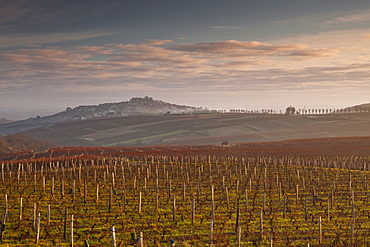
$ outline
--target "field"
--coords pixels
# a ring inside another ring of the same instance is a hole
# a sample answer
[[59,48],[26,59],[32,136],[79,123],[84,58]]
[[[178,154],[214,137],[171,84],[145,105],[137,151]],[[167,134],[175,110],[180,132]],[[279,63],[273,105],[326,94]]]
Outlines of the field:
[[[208,145],[200,146],[164,146],[116,148],[112,147],[76,147],[54,148],[42,153],[27,152],[0,156],[1,171],[0,204],[3,213],[2,242],[4,246],[63,246],[70,246],[72,238],[75,246],[139,246],[141,233],[144,246],[169,246],[172,239],[179,246],[287,246],[303,246],[308,243],[312,246],[370,246],[370,212],[369,191],[370,137],[351,137],[347,138],[329,138],[238,144],[227,146]],[[113,236],[112,225],[114,229],[115,242]]]
[[260,142],[307,138],[332,137],[365,136],[370,132],[370,113],[331,114],[313,115],[254,114],[250,113],[229,113],[224,114],[177,115],[159,116],[137,116],[102,118],[68,122],[27,131],[26,133],[31,135],[35,138],[49,140],[61,146],[146,146],[169,145],[196,145],[219,144],[226,140],[230,143],[251,142]]

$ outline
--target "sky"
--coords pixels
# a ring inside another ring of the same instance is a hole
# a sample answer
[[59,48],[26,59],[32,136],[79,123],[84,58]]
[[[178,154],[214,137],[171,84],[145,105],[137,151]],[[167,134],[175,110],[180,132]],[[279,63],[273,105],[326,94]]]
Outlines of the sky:
[[45,116],[62,111],[69,107],[126,101],[133,97],[148,97],[176,104],[206,107],[210,109],[245,109],[249,110],[272,109],[279,110],[293,104],[297,109],[324,108],[336,109],[370,102],[370,1],[366,0],[202,0],[98,0],[0,0],[0,118],[22,119],[38,115]]

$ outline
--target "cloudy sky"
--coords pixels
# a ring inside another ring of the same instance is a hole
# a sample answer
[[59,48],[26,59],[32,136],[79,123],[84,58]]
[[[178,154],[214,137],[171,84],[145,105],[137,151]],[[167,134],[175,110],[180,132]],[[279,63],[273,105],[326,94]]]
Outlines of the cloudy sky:
[[195,0],[12,0],[0,0],[0,116],[17,119],[50,114],[61,111],[67,107],[125,101],[131,98],[148,96],[172,103],[206,107],[210,109],[283,109],[290,105],[300,108],[337,108],[370,102],[370,0]]

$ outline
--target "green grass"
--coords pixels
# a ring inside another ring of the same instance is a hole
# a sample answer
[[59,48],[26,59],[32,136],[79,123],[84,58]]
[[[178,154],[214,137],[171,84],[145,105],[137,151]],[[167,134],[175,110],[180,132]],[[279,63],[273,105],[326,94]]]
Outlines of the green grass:
[[114,143],[107,145],[105,146],[115,146],[124,145],[135,144],[158,138],[170,136],[182,134],[192,132],[189,130],[177,130],[179,131],[175,131],[161,134],[154,135],[138,138],[128,140]]

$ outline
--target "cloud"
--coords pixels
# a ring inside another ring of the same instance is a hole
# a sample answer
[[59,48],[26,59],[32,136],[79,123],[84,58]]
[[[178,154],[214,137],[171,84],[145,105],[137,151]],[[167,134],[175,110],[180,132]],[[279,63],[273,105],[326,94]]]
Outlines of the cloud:
[[124,1],[75,1],[55,0],[51,1],[45,0],[18,0],[14,1],[1,1],[0,16],[0,33],[6,34],[27,32],[29,33],[45,31],[46,30],[51,31],[60,28],[60,30],[67,30],[74,26],[74,24],[89,20],[106,14],[113,9],[117,8],[118,5],[124,4]]
[[370,22],[370,9],[365,10],[359,11],[352,13],[351,13],[337,17],[333,19],[327,21],[323,24],[330,25],[348,24],[357,23],[363,23]]
[[256,60],[252,60],[254,61],[235,61],[220,63],[215,64],[214,66],[217,67],[239,69],[241,69],[253,66],[266,65],[272,63],[268,61]]
[[[161,41],[155,41],[151,40],[139,45],[126,45],[122,44],[101,46],[86,46],[67,51],[57,47],[43,48],[31,48],[14,50],[0,53],[0,70],[2,77],[0,80],[0,84],[5,85],[12,85],[11,81],[15,81],[19,84],[26,85],[22,88],[29,89],[35,89],[50,83],[50,77],[55,87],[64,90],[75,87],[75,90],[88,87],[93,88],[109,84],[111,87],[116,84],[123,86],[133,82],[161,79],[167,79],[172,75],[177,74],[183,77],[195,76],[202,68],[201,63],[206,63],[207,60],[193,58],[186,54],[182,54],[176,51],[168,50],[157,45],[161,45],[171,42],[167,40]],[[102,80],[109,79],[109,82],[102,84]],[[6,89],[14,88],[11,86]]]
[[0,9],[0,22],[4,23],[15,19],[22,15],[23,15],[27,12],[26,8],[22,8],[23,6],[27,1],[24,1],[21,0],[17,1],[2,1],[0,2],[2,7]]
[[44,0],[37,1],[27,0],[20,0],[18,1],[3,1],[2,7],[0,11],[0,19],[1,27],[0,31],[12,33],[13,32],[23,32],[27,30],[33,30],[37,29],[44,24],[49,24],[55,22],[55,21],[64,17],[72,12],[77,11],[77,7],[75,4],[74,8],[69,8],[71,7],[69,2],[67,2],[63,5],[61,0],[50,1]]
[[141,62],[144,67],[153,65],[157,64],[162,66],[163,68],[170,67],[180,66],[203,63],[207,62],[208,60],[200,58],[193,57],[190,55],[182,52],[169,49],[166,47],[161,47],[162,45],[167,44],[173,42],[170,40],[165,40],[161,41],[155,40],[151,40],[141,44],[137,45],[129,44],[114,44],[108,45],[115,49],[115,55],[110,58],[109,61],[116,62],[126,62],[130,61]]
[[161,46],[166,44],[174,42],[171,40],[163,40],[153,39],[150,39],[146,40],[146,41],[145,45],[152,46]]
[[[353,51],[333,46],[329,48],[314,42],[295,42],[291,40],[277,44],[256,41],[250,42],[233,40],[203,43],[180,44],[174,45],[172,40],[147,40],[140,44],[110,44],[99,46],[70,47],[66,50],[62,47],[42,46],[30,46],[26,48],[9,50],[0,52],[0,86],[2,95],[11,92],[27,91],[90,92],[139,90],[160,91],[184,91],[215,92],[222,89],[226,92],[253,91],[280,90],[328,90],[333,87],[339,89],[368,90],[368,79],[370,75],[370,65],[368,60],[359,60],[354,57],[347,58],[342,55]],[[362,34],[358,39],[364,39]]]
[[70,32],[48,33],[47,34],[41,33],[32,33],[10,34],[2,35],[0,41],[0,48],[19,47],[19,46],[32,45],[46,44],[55,43],[65,42],[76,41],[94,38],[99,37],[108,36],[114,34],[114,32],[105,31],[101,30],[90,30],[92,31],[78,32]]
[[[93,13],[88,8],[83,9],[83,6],[72,1],[54,0],[53,1],[41,0],[36,1],[30,0],[0,1],[0,33],[1,37],[0,42],[0,48],[8,48],[13,47],[35,45],[75,41],[90,39],[114,34],[112,31],[99,29],[90,30],[85,28],[84,31],[65,31],[74,26],[72,23],[78,19],[85,18],[88,13]],[[98,11],[103,11],[101,7]],[[62,28],[63,25],[68,28]]]
[[218,25],[210,27],[213,29],[224,29],[239,30],[244,29],[244,27],[238,26],[221,26]]
[[99,55],[113,55],[114,51],[113,49],[105,47],[99,46],[83,46],[78,49],[82,52],[85,52],[90,54]]
[[281,45],[272,45],[272,44],[255,41],[249,42],[232,40],[223,41],[202,43],[174,45],[170,48],[178,51],[216,55],[232,57],[253,57],[276,56],[299,57],[313,57],[334,56],[338,51],[334,49],[323,48],[319,49],[309,49],[306,45],[302,43]]
[[370,39],[370,35],[364,35],[363,37],[365,41],[369,41]]
[[284,54],[282,54],[283,56],[298,57],[328,57],[335,56],[339,51],[336,49],[331,49],[323,48],[321,49],[311,49],[293,50],[288,52]]

